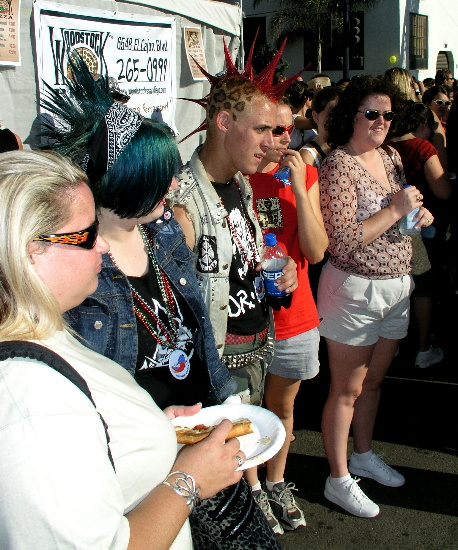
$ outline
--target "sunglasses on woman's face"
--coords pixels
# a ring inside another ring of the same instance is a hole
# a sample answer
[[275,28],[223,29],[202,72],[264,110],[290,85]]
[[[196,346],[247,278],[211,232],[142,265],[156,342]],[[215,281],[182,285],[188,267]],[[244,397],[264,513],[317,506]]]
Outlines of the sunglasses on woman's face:
[[289,126],[278,126],[272,129],[272,132],[273,136],[278,137],[282,136],[286,131],[290,135],[291,135],[294,129],[294,123]]
[[32,241],[41,241],[53,243],[57,243],[77,246],[88,250],[94,248],[97,240],[99,223],[97,219],[92,225],[82,231],[70,233],[65,233],[44,235],[40,235]]
[[439,100],[432,100],[432,102],[436,103],[436,105],[442,106],[440,105],[450,106],[452,102],[450,101],[446,101],[438,99]]
[[358,110],[357,112],[364,114],[365,118],[371,121],[375,121],[378,117],[382,116],[386,121],[392,121],[395,115],[396,114],[392,111],[386,111],[382,112],[377,110],[372,110],[360,111]]

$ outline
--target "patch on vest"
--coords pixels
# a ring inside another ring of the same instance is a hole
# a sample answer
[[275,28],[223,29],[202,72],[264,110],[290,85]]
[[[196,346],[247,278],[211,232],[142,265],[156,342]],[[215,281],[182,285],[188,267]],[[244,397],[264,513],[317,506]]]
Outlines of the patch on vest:
[[219,269],[218,263],[218,256],[216,242],[216,237],[212,236],[202,235],[199,240],[197,253],[198,257],[196,266],[198,270],[203,273],[218,273]]
[[276,229],[283,228],[283,221],[280,200],[278,197],[273,197],[269,198],[264,198],[256,199],[256,207],[258,215],[259,224],[262,229]]

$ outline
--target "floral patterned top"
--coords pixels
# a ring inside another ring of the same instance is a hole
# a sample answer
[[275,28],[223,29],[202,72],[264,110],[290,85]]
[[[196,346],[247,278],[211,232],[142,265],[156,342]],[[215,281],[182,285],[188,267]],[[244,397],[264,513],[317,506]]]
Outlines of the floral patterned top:
[[343,271],[372,279],[385,279],[399,277],[409,273],[411,269],[411,238],[400,234],[397,223],[367,245],[363,246],[363,222],[390,203],[392,195],[400,190],[406,182],[402,172],[400,177],[395,164],[402,169],[399,153],[395,152],[391,158],[383,148],[377,148],[382,157],[391,187],[391,192],[384,187],[343,147],[337,147],[322,163],[319,174],[321,208],[329,243],[328,251],[332,265]]

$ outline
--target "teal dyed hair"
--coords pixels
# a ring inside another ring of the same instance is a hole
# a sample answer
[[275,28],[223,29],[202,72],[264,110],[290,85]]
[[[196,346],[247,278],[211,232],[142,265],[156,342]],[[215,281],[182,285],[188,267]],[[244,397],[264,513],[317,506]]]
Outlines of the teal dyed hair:
[[167,192],[173,176],[178,170],[178,152],[176,144],[168,127],[160,123],[145,119],[136,133],[113,165],[101,179],[92,186],[96,208],[103,207],[113,211],[117,215],[122,218],[142,217],[150,213]]

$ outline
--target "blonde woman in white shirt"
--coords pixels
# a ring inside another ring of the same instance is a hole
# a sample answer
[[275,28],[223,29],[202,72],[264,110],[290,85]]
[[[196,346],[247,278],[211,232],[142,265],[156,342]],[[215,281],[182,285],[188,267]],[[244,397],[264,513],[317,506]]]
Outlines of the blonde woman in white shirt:
[[[234,471],[245,458],[237,440],[224,441],[232,424],[225,419],[205,441],[183,450],[178,456],[175,432],[169,420],[176,415],[195,414],[201,407],[169,407],[164,414],[124,368],[87,348],[67,331],[61,314],[80,303],[97,287],[102,255],[110,248],[98,234],[94,203],[84,172],[57,154],[17,151],[0,155],[0,223],[1,227],[0,262],[0,341],[35,342],[55,352],[68,362],[86,382],[97,409],[77,386],[44,362],[14,357],[0,361],[0,399],[2,406],[0,425],[0,516],[3,549],[22,550],[33,548],[59,549],[64,548],[126,550],[193,549],[188,517],[198,498],[207,498],[239,480],[242,473]],[[103,425],[98,412],[108,425],[109,447]]]

